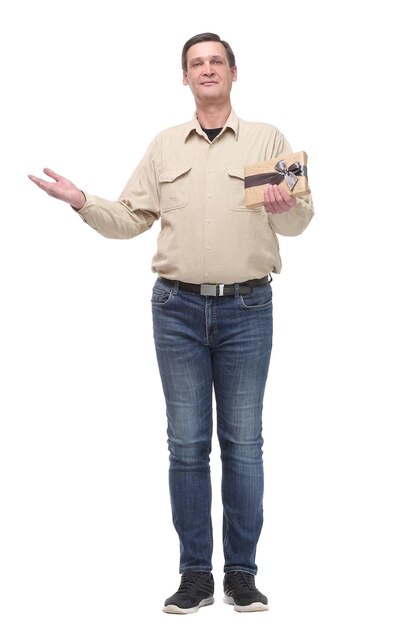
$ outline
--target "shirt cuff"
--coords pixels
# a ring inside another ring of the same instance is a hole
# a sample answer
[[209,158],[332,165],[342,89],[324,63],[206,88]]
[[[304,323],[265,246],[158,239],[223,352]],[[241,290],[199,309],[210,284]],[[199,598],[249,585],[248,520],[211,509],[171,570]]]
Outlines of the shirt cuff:
[[82,216],[87,214],[92,210],[95,205],[94,197],[91,195],[85,192],[83,192],[85,199],[86,200],[84,205],[79,209],[76,208],[71,205],[75,212]]
[[85,200],[85,202],[83,206],[79,208],[77,208],[72,205],[70,205],[73,210],[77,212],[81,211],[84,208],[87,201],[86,194],[81,190],[79,190],[83,193]]

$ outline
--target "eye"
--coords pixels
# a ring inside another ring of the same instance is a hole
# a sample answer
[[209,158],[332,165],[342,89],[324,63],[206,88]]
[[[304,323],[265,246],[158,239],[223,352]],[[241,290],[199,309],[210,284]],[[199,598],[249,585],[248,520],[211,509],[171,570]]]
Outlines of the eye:
[[197,61],[199,62],[194,62],[192,65],[192,67],[196,68],[197,67],[201,65],[201,62]]

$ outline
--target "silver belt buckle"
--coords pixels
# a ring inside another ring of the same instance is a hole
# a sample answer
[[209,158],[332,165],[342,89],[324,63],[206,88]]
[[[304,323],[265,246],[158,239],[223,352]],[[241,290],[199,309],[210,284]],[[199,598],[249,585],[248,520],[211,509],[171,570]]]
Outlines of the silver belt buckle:
[[217,294],[217,285],[213,284],[201,284],[200,287],[200,295],[207,296],[216,296]]

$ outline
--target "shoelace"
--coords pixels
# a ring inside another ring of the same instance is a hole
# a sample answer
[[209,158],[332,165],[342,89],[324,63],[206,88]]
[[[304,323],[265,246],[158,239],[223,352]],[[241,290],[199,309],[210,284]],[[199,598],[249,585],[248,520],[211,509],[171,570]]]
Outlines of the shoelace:
[[200,578],[198,575],[187,573],[183,573],[185,574],[182,574],[180,585],[178,589],[177,593],[182,593],[190,591],[197,582],[198,584]]
[[239,571],[232,573],[229,577],[230,585],[231,583],[236,591],[245,591],[249,590],[254,591],[258,591],[254,583],[254,578],[249,573]]

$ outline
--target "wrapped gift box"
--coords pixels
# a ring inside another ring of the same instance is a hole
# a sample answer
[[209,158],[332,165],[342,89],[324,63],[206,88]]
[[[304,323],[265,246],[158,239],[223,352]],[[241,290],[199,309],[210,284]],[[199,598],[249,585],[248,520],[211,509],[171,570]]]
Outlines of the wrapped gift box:
[[307,155],[304,151],[300,151],[272,159],[267,161],[259,162],[244,167],[245,199],[245,204],[247,208],[255,208],[264,204],[264,190],[268,184],[276,184],[286,190],[288,194],[296,197],[308,194],[309,190],[308,186],[307,171]]

